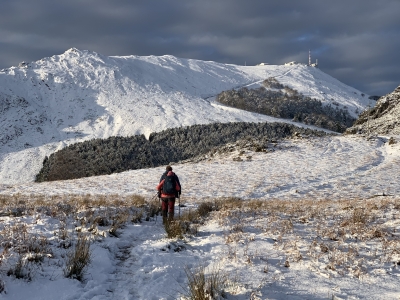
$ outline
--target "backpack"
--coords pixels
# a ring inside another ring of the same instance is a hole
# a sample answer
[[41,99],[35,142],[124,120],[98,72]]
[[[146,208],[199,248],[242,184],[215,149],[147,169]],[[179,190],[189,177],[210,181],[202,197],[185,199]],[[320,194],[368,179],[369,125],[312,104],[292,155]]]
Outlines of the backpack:
[[176,192],[176,183],[175,176],[173,175],[171,176],[166,176],[163,185],[163,193],[166,194],[175,194]]

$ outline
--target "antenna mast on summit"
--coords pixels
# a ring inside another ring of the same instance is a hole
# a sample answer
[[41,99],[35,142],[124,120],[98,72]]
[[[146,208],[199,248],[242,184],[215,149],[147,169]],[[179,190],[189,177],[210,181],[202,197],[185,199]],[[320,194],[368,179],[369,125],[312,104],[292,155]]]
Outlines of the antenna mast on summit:
[[308,66],[311,66],[311,50],[309,50],[309,59]]

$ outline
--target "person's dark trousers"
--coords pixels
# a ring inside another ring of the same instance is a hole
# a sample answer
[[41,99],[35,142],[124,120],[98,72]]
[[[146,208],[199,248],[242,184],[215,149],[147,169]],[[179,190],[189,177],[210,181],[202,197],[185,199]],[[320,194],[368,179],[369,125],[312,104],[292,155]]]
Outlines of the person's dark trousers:
[[164,224],[167,219],[167,216],[169,221],[173,220],[174,216],[174,210],[175,202],[175,198],[161,198],[162,202],[162,209],[163,223],[164,221]]

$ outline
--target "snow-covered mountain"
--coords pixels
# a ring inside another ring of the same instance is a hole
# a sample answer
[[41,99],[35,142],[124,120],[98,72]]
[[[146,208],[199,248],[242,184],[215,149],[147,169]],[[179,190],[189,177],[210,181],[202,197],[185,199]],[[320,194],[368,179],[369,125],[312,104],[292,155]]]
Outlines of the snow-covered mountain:
[[347,130],[348,133],[357,133],[381,135],[400,135],[400,87],[399,85],[393,92],[386,95],[380,98],[374,107],[367,111],[365,111],[355,123],[355,125]]
[[[366,139],[357,135],[332,136],[304,138],[299,134],[289,140],[268,142],[265,151],[254,150],[250,142],[231,144],[203,160],[173,164],[183,186],[182,196],[175,208],[175,216],[192,215],[204,204],[227,203],[193,225],[193,234],[186,234],[184,238],[167,238],[162,221],[142,206],[143,199],[149,202],[156,199],[155,187],[166,166],[70,180],[33,183],[34,175],[40,168],[43,157],[68,144],[92,138],[153,132],[172,127],[201,123],[237,121],[288,121],[226,107],[215,102],[213,96],[221,91],[242,86],[258,87],[265,78],[272,77],[304,94],[347,107],[355,115],[369,104],[368,96],[341,83],[317,69],[300,65],[290,66],[238,66],[169,57],[105,57],[92,52],[70,49],[64,54],[0,71],[0,230],[1,234],[0,299],[183,299],[187,294],[190,277],[199,274],[198,267],[203,267],[228,299],[398,299],[399,250],[400,136],[392,143],[384,137]],[[79,237],[89,238],[90,262],[81,282],[64,276],[70,268],[69,259]],[[387,106],[381,98],[376,107],[380,117],[389,111],[398,112],[398,89]],[[237,198],[253,200],[238,204]]]
[[32,181],[40,168],[44,156],[75,142],[95,138],[104,138],[117,135],[126,136],[143,133],[147,136],[152,132],[174,127],[215,122],[245,121],[250,122],[273,121],[281,120],[270,117],[226,107],[215,102],[213,96],[224,90],[246,86],[259,86],[263,80],[269,77],[276,77],[281,83],[297,90],[305,95],[320,99],[325,103],[335,102],[338,106],[346,106],[355,117],[368,105],[368,96],[353,88],[347,86],[316,68],[301,65],[285,66],[280,65],[252,66],[240,66],[188,59],[182,59],[171,56],[145,56],[108,57],[89,51],[83,51],[72,48],[64,53],[30,63],[22,63],[17,67],[0,70],[0,178],[2,183],[10,184],[18,182]]

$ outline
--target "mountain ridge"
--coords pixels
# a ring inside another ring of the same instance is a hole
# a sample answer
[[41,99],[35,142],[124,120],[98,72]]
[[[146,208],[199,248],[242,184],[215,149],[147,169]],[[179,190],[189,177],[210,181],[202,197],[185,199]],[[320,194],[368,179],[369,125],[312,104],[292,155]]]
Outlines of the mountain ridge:
[[[17,66],[0,70],[0,108],[2,129],[0,133],[0,178],[7,183],[31,181],[41,165],[43,158],[57,150],[73,143],[95,138],[107,138],[111,136],[127,136],[143,134],[148,137],[151,133],[170,128],[217,122],[270,122],[283,120],[227,107],[215,102],[213,97],[222,91],[245,86],[258,86],[267,77],[276,77],[284,84],[297,89],[304,94],[320,98],[324,101],[337,101],[339,105],[346,106],[355,115],[367,106],[368,96],[344,84],[315,68],[300,65],[292,66],[241,66],[174,57],[170,55],[160,56],[105,56],[91,51],[72,48],[61,54],[28,63],[24,62]],[[304,127],[304,125],[285,120],[283,121]]]

